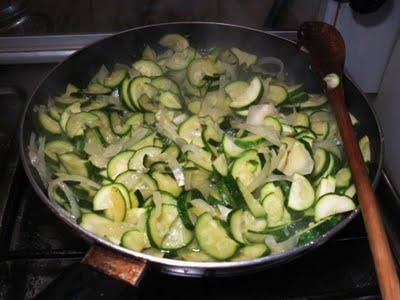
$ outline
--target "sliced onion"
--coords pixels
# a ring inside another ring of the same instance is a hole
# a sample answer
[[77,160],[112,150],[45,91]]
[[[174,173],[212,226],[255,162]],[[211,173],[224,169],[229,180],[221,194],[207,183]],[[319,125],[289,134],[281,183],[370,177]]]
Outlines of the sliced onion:
[[257,135],[265,138],[266,140],[275,145],[280,145],[281,143],[277,131],[274,130],[269,127],[265,126],[246,125],[245,129],[248,131]]
[[119,98],[118,89],[117,89],[110,95],[98,95],[96,98],[96,100],[98,100],[114,106],[114,108],[121,110],[124,110],[124,108]]
[[281,79],[283,78],[284,64],[281,60],[275,57],[262,57],[257,60],[257,65],[259,66],[268,65],[272,65],[277,67],[277,70],[275,71],[270,72],[264,68],[262,70],[266,71],[267,73],[275,76]]
[[130,69],[128,70],[129,78],[131,79],[135,78],[141,75],[140,72],[135,69]]
[[121,152],[122,148],[123,148],[121,144],[112,144],[107,147],[106,147],[102,153],[98,154],[94,154],[89,157],[89,159],[92,163],[94,165],[99,168],[106,168],[108,162],[110,158]]
[[292,177],[284,175],[278,175],[272,174],[274,175],[271,175],[266,178],[266,182],[283,181],[288,181],[292,182],[293,181]]
[[153,201],[155,206],[154,213],[156,218],[160,217],[162,212],[162,199],[161,195],[159,191],[155,191],[154,193],[153,191]]
[[222,205],[218,204],[217,206],[220,213],[219,215],[221,220],[227,221],[229,213],[233,210],[232,209]]
[[94,76],[91,81],[92,82],[99,82],[101,83],[108,75],[109,77],[109,72],[107,68],[103,65],[102,65],[99,70]]
[[250,191],[248,192],[252,192],[254,191],[259,187],[265,183],[267,179],[271,172],[271,167],[270,163],[266,162],[258,175],[254,178],[253,179],[251,183],[247,188]]
[[273,235],[266,235],[265,240],[266,245],[270,248],[272,254],[277,254],[289,251],[290,250],[295,248],[297,244],[299,236],[298,234],[297,234],[282,242],[278,243],[277,243]]
[[198,116],[209,116],[213,120],[217,122],[222,118],[230,114],[231,110],[229,106],[229,99],[226,95],[225,92],[221,93],[219,91],[210,92],[206,93],[206,94],[202,100],[201,104],[201,108]]
[[201,124],[211,128],[214,131],[219,135],[219,138],[222,138],[224,134],[224,131],[220,128],[216,122],[209,118],[200,118],[200,122]]
[[221,97],[225,96],[225,89],[224,89],[227,82],[228,82],[225,75],[221,75],[219,78],[219,88],[218,93],[219,91],[219,96]]
[[54,174],[58,177],[57,178],[51,181],[49,185],[56,185],[63,182],[67,182],[69,181],[82,183],[91,187],[96,188],[94,189],[99,189],[101,186],[95,182],[91,180],[86,177],[81,176],[62,173],[56,173]]
[[178,162],[175,157],[169,155],[165,155],[164,157],[172,172],[178,184],[178,186],[185,186],[185,179],[184,175],[183,170]]
[[270,151],[271,158],[270,159],[270,170],[271,172],[276,169],[279,163],[280,157],[278,157],[278,155],[274,152],[276,151]]
[[126,137],[121,139],[118,143],[122,144],[122,149],[125,150],[129,149],[130,148],[139,142],[148,134],[149,130],[146,128],[141,128],[137,130],[135,130],[134,136],[130,137]]
[[37,171],[44,185],[47,186],[50,180],[51,176],[47,168],[45,158],[45,154],[44,150],[45,148],[45,137],[39,137],[38,141],[39,147],[37,147],[36,142],[36,136],[33,132],[30,137],[30,141],[28,147],[28,155],[30,159],[31,163]]
[[216,215],[216,211],[215,211],[214,207],[213,207],[205,201],[202,199],[198,198],[196,199],[192,199],[190,202],[194,207],[204,212],[207,212],[214,216]]
[[105,151],[105,147],[95,139],[91,139],[86,142],[84,146],[84,151],[89,155],[99,155]]
[[187,143],[184,139],[180,137],[174,128],[168,121],[166,115],[162,109],[160,109],[156,114],[156,118],[158,121],[156,125],[158,131],[162,134],[166,136],[173,141],[180,147],[187,144]]
[[184,187],[185,191],[188,191],[192,189],[192,172],[188,171],[190,172],[185,172],[184,175],[185,181],[185,185]]
[[70,181],[75,182],[79,182],[87,185],[96,189],[98,189],[101,187],[97,183],[85,177],[77,175],[72,175],[60,173],[56,173],[57,179],[50,181],[48,188],[48,193],[50,197],[54,202],[53,196],[55,192],[57,187],[61,188],[66,196],[71,208],[72,215],[76,218],[80,218],[80,209],[75,196],[68,186],[64,183]]
[[278,112],[275,107],[275,105],[271,103],[272,104],[268,104],[254,105],[249,108],[249,112],[247,118],[246,123],[250,125],[263,125],[265,117],[270,116],[276,115]]
[[313,148],[319,148],[317,147],[325,148],[329,148],[338,146],[342,145],[342,143],[341,139],[337,138],[331,138],[333,139],[319,140],[314,141],[313,146]]
[[263,81],[263,93],[262,97],[260,101],[260,104],[266,103],[270,103],[273,104],[270,99],[268,99],[269,90],[270,78],[268,78]]
[[118,153],[122,151],[130,148],[140,141],[145,137],[148,132],[148,129],[142,128],[136,131],[134,137],[124,137],[115,143],[105,147],[100,144],[93,141],[85,145],[85,152],[89,154],[89,159],[92,163],[94,165],[99,168],[105,168],[109,160]]
[[181,151],[184,153],[185,153],[189,151],[194,153],[198,153],[199,152],[201,148],[200,148],[197,146],[193,144],[186,144],[181,147]]
[[179,116],[174,117],[173,121],[176,125],[180,125],[183,122],[188,118],[188,115],[186,113],[182,113],[182,114],[177,115]]
[[81,215],[81,213],[79,205],[78,205],[76,197],[69,187],[64,183],[59,183],[58,186],[64,193],[65,194],[70,205],[71,211],[72,216],[74,216],[77,220]]

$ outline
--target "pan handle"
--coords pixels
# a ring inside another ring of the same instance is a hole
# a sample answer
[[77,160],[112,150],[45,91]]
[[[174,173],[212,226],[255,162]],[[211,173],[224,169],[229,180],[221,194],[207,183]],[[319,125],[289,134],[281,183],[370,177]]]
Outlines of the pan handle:
[[107,299],[119,299],[127,297],[134,300],[138,298],[138,285],[147,268],[147,261],[129,259],[110,250],[101,247],[97,245],[93,245],[80,263],[74,264],[67,269],[58,277],[43,291],[35,299],[96,299],[100,298]]

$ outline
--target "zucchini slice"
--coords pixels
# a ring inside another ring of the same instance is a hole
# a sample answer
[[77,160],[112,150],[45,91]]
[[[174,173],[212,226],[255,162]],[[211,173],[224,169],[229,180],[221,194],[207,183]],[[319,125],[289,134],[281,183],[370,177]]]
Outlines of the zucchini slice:
[[280,105],[285,104],[288,97],[288,94],[286,89],[282,86],[276,85],[271,85],[273,84],[269,85],[268,92],[267,96],[268,100],[272,101],[275,105]]
[[178,95],[168,91],[164,91],[166,92],[162,92],[158,97],[158,101],[164,106],[169,109],[175,110],[179,110],[183,108],[182,107],[180,99]]
[[128,170],[128,163],[131,158],[134,154],[134,151],[130,150],[128,150],[119,153],[112,158],[111,159],[108,163],[107,166],[107,177],[111,179],[111,180],[115,180],[118,176],[119,175]]
[[257,77],[254,77],[250,82],[247,88],[241,93],[236,97],[232,97],[233,95],[228,93],[229,89],[229,85],[225,87],[225,90],[232,100],[231,104],[230,102],[230,107],[234,109],[239,109],[241,110],[248,107],[248,106],[256,104],[262,96],[263,94],[263,85],[261,79]]
[[222,152],[213,162],[213,166],[214,170],[218,172],[219,174],[223,176],[227,176],[228,172],[228,166],[226,158],[224,154]]
[[325,178],[322,178],[317,187],[316,192],[316,199],[318,199],[324,195],[326,194],[333,193],[335,192],[335,188],[336,182],[335,178],[333,176],[329,176]]
[[239,66],[243,64],[248,67],[254,64],[257,60],[257,56],[246,52],[241,50],[237,48],[231,48],[232,53],[236,56],[239,62]]
[[125,233],[124,234],[121,239],[121,245],[126,248],[129,249],[136,251],[141,251],[145,249],[150,247],[150,243],[146,234],[147,233],[136,230],[130,230]]
[[346,188],[350,186],[352,177],[350,169],[348,167],[344,167],[337,172],[335,177],[336,181],[336,186],[340,189]]
[[218,71],[215,66],[212,62],[211,60],[204,58],[197,58],[199,59],[194,59],[189,65],[187,69],[187,77],[190,83],[191,84],[196,87],[202,87],[206,83],[206,79],[209,78],[213,78],[218,77]]
[[131,128],[130,124],[128,123],[122,124],[122,118],[118,113],[113,111],[109,114],[111,128],[114,134],[119,135],[117,136],[122,136],[126,135],[130,132]]
[[183,225],[182,219],[178,217],[175,220],[170,227],[162,242],[161,248],[167,250],[174,250],[182,248],[188,245],[192,241],[194,237],[194,233]]
[[101,124],[100,120],[97,116],[92,113],[86,112],[82,112],[75,114],[71,115],[71,116],[68,120],[65,127],[66,133],[69,138],[73,138],[78,136],[82,136],[87,128],[93,128],[98,126]]
[[144,147],[136,151],[131,157],[128,162],[127,169],[139,171],[141,171],[141,172],[146,170],[146,168],[144,164],[145,159],[153,160],[154,159],[158,161],[160,159],[156,158],[161,154],[162,150],[162,148],[150,146],[146,147]]
[[158,190],[157,184],[155,180],[150,176],[148,174],[144,174],[130,170],[122,173],[115,179],[115,183],[121,183],[131,192],[139,191],[143,198],[146,199],[150,197],[153,193],[153,192]]
[[91,83],[86,89],[82,90],[82,92],[81,93],[86,96],[92,96],[99,95],[110,94],[112,90],[111,89],[111,88],[105,86],[99,83]]
[[119,89],[119,96],[122,102],[128,110],[133,111],[137,110],[137,108],[131,103],[129,91],[129,86],[131,82],[132,81],[128,78],[125,78],[122,82]]
[[248,150],[241,154],[234,162],[231,168],[231,173],[233,177],[238,180],[246,186],[249,186],[256,176],[257,177],[261,170],[261,161],[256,150]]
[[114,88],[120,85],[125,78],[127,77],[128,73],[126,69],[119,69],[121,70],[116,70],[111,73],[111,75],[105,78],[103,83],[105,86],[110,88]]
[[163,76],[161,76],[152,79],[151,84],[158,89],[164,91],[170,91],[175,94],[179,94],[180,93],[178,85],[172,80],[167,77]]
[[83,159],[76,154],[71,152],[69,153],[64,153],[58,156],[58,158],[63,167],[66,169],[69,174],[80,175],[78,176],[88,177],[89,175],[89,168],[90,164],[89,161]]
[[189,44],[188,40],[181,35],[179,34],[166,34],[159,40],[159,44],[164,47],[169,48],[175,51],[182,51],[189,47]]
[[237,252],[239,248],[239,244],[235,240],[231,239],[225,229],[218,220],[213,219],[209,213],[203,213],[199,218],[196,223],[195,230],[195,235],[201,249],[206,253],[212,257],[218,260],[225,260],[230,258],[234,256]]
[[290,190],[288,201],[288,207],[294,210],[299,211],[303,211],[309,208],[314,204],[315,200],[315,192],[311,184],[307,179],[307,178],[297,173],[293,175],[293,181]]
[[180,52],[176,52],[170,57],[166,59],[165,64],[166,67],[171,70],[176,71],[182,70],[186,68],[189,64],[195,57],[196,55],[196,51],[192,48],[189,47]]
[[312,173],[313,177],[319,177],[325,172],[329,165],[330,160],[330,156],[328,152],[324,149],[320,148],[317,148],[313,156],[314,163],[314,167]]
[[201,147],[205,147],[202,137],[201,138],[202,132],[202,127],[198,116],[192,116],[186,120],[179,126],[178,130],[178,134],[185,140],[189,143],[193,143],[195,145]]
[[281,197],[277,194],[273,192],[271,192],[264,197],[262,201],[262,205],[267,215],[268,222],[270,227],[271,227],[275,226],[272,224],[277,224],[283,217],[285,209],[284,200],[285,199]]
[[46,133],[51,134],[58,135],[62,133],[62,130],[58,122],[50,117],[48,114],[42,111],[39,111],[38,114],[38,121],[40,125],[40,126]]
[[159,190],[164,191],[169,193],[175,197],[177,197],[181,194],[182,190],[174,178],[167,174],[163,174],[159,172],[153,172],[151,176],[152,176],[157,183]]
[[47,156],[52,160],[54,161],[58,161],[58,155],[74,151],[74,146],[69,141],[61,140],[54,140],[47,143],[46,143],[44,151]]
[[152,98],[156,95],[157,91],[150,83],[151,83],[151,78],[144,76],[140,76],[135,78],[129,83],[128,92],[131,106],[135,108],[137,110],[143,110],[140,104],[139,103],[139,99],[141,99],[145,94],[148,98]]
[[359,141],[359,145],[364,161],[365,162],[367,163],[371,161],[371,155],[370,142],[368,136],[363,136]]
[[243,196],[243,198],[250,212],[256,217],[263,217],[267,214],[266,213],[263,207],[254,197],[243,184],[239,183],[241,182],[239,180],[238,184],[240,191]]
[[162,204],[160,212],[158,216],[156,208],[151,209],[149,216],[147,220],[147,232],[150,242],[152,246],[157,248],[162,249],[164,239],[167,235],[175,220],[179,219],[177,209],[175,205]]
[[212,159],[212,154],[209,152],[203,149],[197,149],[199,150],[195,152],[189,151],[187,153],[187,159],[192,162],[196,165],[208,171],[212,171],[213,170]]
[[231,259],[235,261],[242,260],[250,260],[262,257],[267,255],[271,252],[270,251],[268,247],[265,243],[259,243],[251,245],[247,245],[239,250],[237,254]]
[[246,150],[236,145],[233,139],[233,138],[226,134],[225,134],[223,138],[222,144],[223,150],[225,154],[228,158],[231,157],[238,157]]
[[132,229],[133,229],[133,225],[128,223],[120,222],[114,222],[107,218],[98,215],[94,213],[86,213],[82,215],[79,224],[85,229],[101,237],[105,238],[109,240],[115,244],[119,245],[122,237],[124,233]]
[[161,76],[163,72],[162,71],[161,67],[156,63],[150,60],[143,59],[135,62],[132,66],[135,69],[141,73],[141,75],[148,77],[154,77]]
[[319,199],[315,207],[315,220],[318,221],[325,218],[333,215],[350,211],[354,210],[356,208],[355,204],[351,198],[347,196],[343,195],[333,194],[326,194]]
[[97,192],[93,200],[93,211],[103,211],[105,216],[110,219],[114,221],[119,222],[124,220],[127,208],[127,204],[131,205],[128,192],[125,187],[121,184],[112,184],[103,187]]

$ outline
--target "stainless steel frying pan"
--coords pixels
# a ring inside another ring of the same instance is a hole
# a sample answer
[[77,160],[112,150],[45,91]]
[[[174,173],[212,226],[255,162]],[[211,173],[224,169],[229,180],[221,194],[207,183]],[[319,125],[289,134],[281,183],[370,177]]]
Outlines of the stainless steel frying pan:
[[[60,94],[65,88],[66,83],[72,83],[78,86],[86,86],[89,80],[103,64],[109,67],[113,66],[116,62],[128,64],[140,56],[145,42],[157,49],[157,42],[165,33],[179,33],[188,37],[195,48],[208,48],[214,46],[227,47],[236,46],[260,56],[274,56],[280,58],[285,64],[285,77],[294,82],[304,82],[307,89],[314,92],[321,92],[320,85],[309,66],[310,62],[306,54],[297,50],[294,42],[255,29],[225,24],[198,22],[173,23],[145,26],[125,31],[99,41],[77,52],[56,66],[37,88],[26,107],[22,120],[19,136],[21,157],[25,171],[36,193],[55,215],[69,226],[81,237],[96,246],[97,251],[90,251],[86,261],[92,265],[93,257],[102,249],[106,249],[126,262],[141,261],[142,269],[148,266],[170,274],[185,276],[231,276],[242,273],[270,267],[282,263],[287,262],[323,244],[342,229],[359,213],[359,208],[347,216],[341,223],[321,237],[311,243],[294,249],[284,253],[247,261],[229,262],[189,262],[157,257],[129,250],[114,244],[91,233],[82,228],[57,204],[49,199],[39,177],[28,158],[28,146],[30,134],[33,130],[34,106],[47,102],[49,96]],[[361,92],[347,77],[344,83],[346,96],[349,101],[349,109],[360,121],[361,127],[360,135],[367,134],[371,140],[372,162],[370,168],[370,174],[375,186],[381,172],[382,162],[383,140],[381,131],[374,112]],[[104,271],[118,277],[115,273]],[[108,264],[105,268],[114,268]]]

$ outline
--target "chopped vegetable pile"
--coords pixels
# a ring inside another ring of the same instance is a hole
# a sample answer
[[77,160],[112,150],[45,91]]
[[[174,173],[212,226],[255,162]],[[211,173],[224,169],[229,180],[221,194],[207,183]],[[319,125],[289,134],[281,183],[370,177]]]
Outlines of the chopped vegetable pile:
[[[355,189],[351,179],[351,173],[343,156],[340,138],[334,118],[325,96],[308,93],[302,84],[289,84],[282,79],[284,65],[279,59],[271,57],[261,58],[234,47],[230,49],[213,48],[206,52],[194,49],[186,38],[177,34],[167,34],[159,42],[166,50],[158,54],[147,44],[141,57],[130,66],[116,64],[111,73],[104,65],[84,89],[68,84],[64,94],[51,99],[47,105],[36,107],[37,134],[32,134],[29,149],[30,159],[47,188],[50,197],[72,215],[83,228],[114,243],[133,250],[171,258],[192,261],[218,261],[251,259],[282,252],[310,242],[324,234],[341,221],[346,213],[355,209]],[[368,136],[359,140],[365,161],[371,161]],[[354,126],[358,121],[351,115]]]

